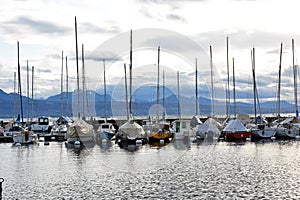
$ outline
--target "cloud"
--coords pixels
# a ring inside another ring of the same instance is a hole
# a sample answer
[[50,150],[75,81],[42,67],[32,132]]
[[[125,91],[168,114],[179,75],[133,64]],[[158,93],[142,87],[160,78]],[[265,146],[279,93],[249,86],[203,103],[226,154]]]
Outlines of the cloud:
[[8,21],[3,22],[3,26],[1,26],[1,30],[6,33],[9,34],[17,34],[21,33],[25,34],[35,32],[33,33],[42,34],[51,34],[49,35],[56,34],[61,34],[61,35],[69,32],[73,30],[70,28],[61,26],[52,22],[39,20],[36,20],[26,16],[20,16],[16,18]]
[[[288,34],[281,33],[275,32],[270,32],[261,30],[240,29],[225,29],[207,32],[200,33],[195,36],[195,39],[200,43],[208,44],[213,43],[213,49],[224,51],[225,45],[225,40],[228,35],[229,39],[229,44],[231,48],[240,49],[245,49],[245,48],[249,49],[253,47],[263,48],[270,49],[269,51],[273,51],[276,46],[280,47],[280,43],[285,43],[284,48],[290,48],[289,44],[291,43],[292,35]],[[294,39],[300,40],[300,35],[293,35]]]
[[182,16],[175,14],[168,14],[166,17],[167,19],[182,23],[186,22],[185,18],[182,17]]
[[105,33],[112,34],[119,33],[121,31],[119,27],[114,25],[111,26],[106,28],[102,28],[95,25],[91,23],[83,22],[82,24],[81,22],[79,26],[78,27],[79,32],[80,30],[84,30],[84,32],[97,33],[97,34],[101,33]]

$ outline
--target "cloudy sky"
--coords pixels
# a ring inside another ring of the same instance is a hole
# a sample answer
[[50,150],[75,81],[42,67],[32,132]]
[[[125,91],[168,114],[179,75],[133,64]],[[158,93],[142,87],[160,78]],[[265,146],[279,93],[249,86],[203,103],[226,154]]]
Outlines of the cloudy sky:
[[[35,98],[43,98],[60,93],[61,55],[63,50],[68,59],[69,87],[71,91],[76,88],[75,38],[74,29],[74,17],[77,16],[79,52],[81,55],[81,44],[84,44],[85,55],[88,59],[99,47],[103,48],[110,44],[110,51],[102,51],[98,56],[98,68],[86,61],[87,77],[87,84],[92,85],[96,82],[101,82],[103,64],[99,61],[105,57],[108,61],[107,82],[111,85],[121,82],[123,75],[123,63],[129,63],[129,31],[133,29],[133,44],[136,40],[134,36],[141,37],[144,42],[154,40],[155,45],[161,45],[161,54],[162,64],[171,70],[168,75],[173,77],[175,83],[177,69],[188,83],[193,85],[194,73],[192,57],[198,57],[196,52],[188,53],[194,44],[203,49],[199,54],[199,66],[209,69],[209,44],[213,49],[213,61],[215,70],[215,81],[225,86],[226,80],[226,37],[229,36],[230,77],[232,74],[232,56],[235,60],[235,67],[237,96],[241,102],[252,98],[252,78],[250,50],[255,47],[256,54],[256,70],[259,95],[262,101],[274,99],[277,87],[280,43],[283,42],[282,81],[282,98],[293,100],[292,60],[291,39],[295,38],[295,52],[296,64],[299,55],[297,51],[300,41],[300,28],[297,24],[299,3],[295,0],[171,0],[114,0],[106,1],[102,0],[76,1],[67,0],[63,1],[53,0],[3,0],[0,9],[0,50],[1,88],[6,92],[13,92],[13,76],[17,69],[17,41],[20,41],[20,60],[22,68],[22,80],[26,89],[26,59],[35,69],[35,75],[34,84]],[[136,83],[149,84],[151,78],[155,84],[155,77],[157,57],[155,48],[134,44],[134,67],[153,65],[153,68],[146,70],[137,70]],[[208,75],[204,69],[201,75],[203,84],[209,84]],[[143,72],[155,76],[145,79]],[[156,30],[167,30],[159,35]],[[120,48],[118,41],[122,38]],[[172,84],[171,77],[168,83]],[[93,73],[93,77],[88,76]]]

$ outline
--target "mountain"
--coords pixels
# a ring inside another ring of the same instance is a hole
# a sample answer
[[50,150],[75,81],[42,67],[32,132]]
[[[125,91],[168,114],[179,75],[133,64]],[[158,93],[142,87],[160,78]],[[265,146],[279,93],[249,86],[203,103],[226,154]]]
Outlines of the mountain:
[[[61,94],[56,94],[58,95],[51,96],[46,99],[38,99],[33,101],[29,98],[22,96],[24,118],[43,116],[59,117],[60,113],[60,108]],[[150,86],[144,86],[134,91],[133,97],[133,116],[146,116],[155,112],[156,98],[156,87]],[[8,94],[0,89],[0,118],[10,118],[17,116],[19,108],[18,104],[19,100],[19,95],[12,93]],[[105,116],[104,101],[104,94],[100,94],[93,91],[88,91],[88,96],[85,101],[92,106],[96,116]],[[126,115],[124,99],[118,100],[113,99],[110,94],[107,94],[106,101],[107,116]],[[165,110],[168,115],[178,115],[178,104],[177,95],[167,88],[164,94],[166,94],[165,103],[166,107]],[[195,97],[190,97],[180,96],[181,104],[181,112],[183,115],[187,114],[191,115],[195,114]],[[63,114],[69,116],[73,116],[72,109],[73,95],[72,91],[68,93],[64,92],[62,94],[63,110]],[[211,113],[211,103],[210,99],[199,97],[198,101],[199,103],[199,114],[208,115]],[[253,104],[238,102],[236,103],[237,110],[237,114],[254,114]],[[268,102],[264,102],[260,105],[262,113],[276,113],[276,101],[270,101]],[[281,109],[282,113],[294,113],[294,105],[285,101],[281,101]],[[161,86],[160,91],[160,95],[159,104],[162,105],[163,89]],[[233,102],[230,105],[230,113],[233,113],[234,109]],[[77,94],[74,100],[74,109],[76,106]],[[80,98],[82,104],[82,95]],[[67,101],[67,95],[69,100]]]

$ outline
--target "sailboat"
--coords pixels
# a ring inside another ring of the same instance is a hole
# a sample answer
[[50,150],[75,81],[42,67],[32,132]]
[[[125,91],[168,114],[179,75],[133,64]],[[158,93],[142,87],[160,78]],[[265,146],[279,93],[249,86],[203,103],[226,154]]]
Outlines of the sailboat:
[[253,78],[253,82],[254,110],[255,114],[254,117],[255,123],[253,127],[251,127],[250,131],[251,135],[251,139],[252,141],[258,139],[270,139],[275,136],[276,130],[277,129],[271,128],[264,122],[264,121],[261,115],[261,111],[259,117],[257,117],[256,105],[256,101],[259,105],[257,87],[256,83],[255,70],[255,48],[253,48],[253,49],[251,52],[252,70]]
[[300,130],[300,125],[298,121],[298,115],[297,96],[297,71],[296,67],[294,63],[294,41],[292,38],[292,45],[293,63],[294,83],[294,88],[295,102],[296,110],[295,108],[296,113],[296,117],[292,118],[287,118],[281,121],[280,120],[280,94],[281,74],[281,70],[282,50],[282,42],[281,44],[280,55],[279,74],[279,78],[277,100],[277,112],[278,110],[277,125],[276,133],[275,135],[276,139],[295,139],[297,135],[298,136],[299,136]]
[[142,144],[146,144],[148,141],[147,135],[146,135],[144,130],[143,130],[142,126],[135,122],[132,115],[132,29],[130,32],[130,67],[129,65],[130,73],[130,94],[129,99],[130,97],[129,108],[129,117],[128,121],[121,126],[120,126],[118,131],[116,135],[116,142],[120,145],[118,146],[124,147],[130,145]]
[[233,86],[234,104],[234,119],[229,121],[227,125],[225,127],[222,132],[225,136],[225,140],[228,141],[245,141],[247,137],[248,138],[250,137],[250,133],[242,123],[239,119],[236,118],[236,106],[235,87],[235,75],[234,62],[234,58],[232,59],[233,63]]
[[76,56],[77,76],[77,89],[78,117],[72,124],[68,127],[66,136],[67,138],[67,142],[73,144],[78,144],[83,143],[94,142],[95,139],[93,126],[89,124],[80,117],[80,99],[79,80],[79,75],[78,56],[78,52],[77,33],[77,25],[76,16],[75,18],[75,29],[76,49]]
[[[159,114],[158,110],[159,102],[159,97],[160,91],[159,93],[160,84],[159,80],[160,74],[160,46],[158,46],[158,62],[157,67],[158,71],[157,78],[157,93],[156,112],[156,122],[152,123],[150,123],[149,138],[149,143],[152,145],[157,145],[157,144],[161,145],[169,143],[173,136],[173,135],[170,130],[170,125],[165,119],[163,113],[163,118],[161,122],[159,119]],[[165,86],[163,88],[165,91]],[[163,104],[163,108],[165,108],[164,106]],[[165,98],[164,96],[163,99]]]
[[[55,122],[52,127],[50,134],[46,137],[45,135],[45,140],[46,140],[65,141],[68,128],[73,122],[73,120],[68,117],[63,115],[63,74],[63,59],[64,61],[63,50],[62,53],[62,58],[61,77],[61,85],[60,104],[60,116]],[[65,60],[66,64],[66,72],[67,70],[67,56]]]
[[108,122],[107,119],[107,110],[106,106],[107,102],[106,101],[106,82],[105,65],[105,59],[103,59],[104,73],[104,113],[105,119],[104,123],[101,123],[96,132],[96,139],[97,141],[106,142],[114,137],[116,133],[116,130],[113,124]]
[[199,127],[197,131],[197,140],[201,139],[208,142],[212,142],[217,140],[221,134],[222,126],[214,117],[214,87],[213,82],[214,84],[213,75],[213,71],[212,52],[212,48],[210,45],[210,58],[211,78],[211,117],[210,117],[201,125],[199,125]]
[[28,127],[24,128],[23,125],[23,110],[22,99],[21,80],[20,64],[19,59],[19,41],[17,42],[18,60],[18,88],[20,111],[18,115],[18,119],[14,122],[9,132],[11,132],[11,136],[12,134],[14,144],[31,144],[36,142],[36,136],[33,132],[28,129]]

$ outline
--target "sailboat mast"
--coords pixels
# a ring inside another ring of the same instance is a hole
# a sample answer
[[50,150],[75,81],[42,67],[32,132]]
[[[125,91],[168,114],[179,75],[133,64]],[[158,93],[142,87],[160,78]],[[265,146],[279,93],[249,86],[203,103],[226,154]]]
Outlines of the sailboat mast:
[[212,108],[211,115],[213,118],[214,114],[214,87],[213,82],[214,84],[213,75],[213,69],[212,54],[212,47],[210,44],[210,59],[211,75],[211,98]]
[[282,55],[282,49],[283,45],[281,42],[280,53],[280,57],[279,68],[279,72],[278,85],[277,100],[277,109],[278,115],[277,117],[279,121],[280,119],[280,97],[281,81],[281,71]]
[[157,74],[158,72],[157,77],[157,96],[156,109],[157,121],[159,120],[159,116],[158,112],[159,108],[159,83],[160,79],[159,81],[160,73],[160,65],[159,67],[160,63],[160,46],[158,46],[158,57],[157,70]]
[[33,91],[34,85],[34,66],[32,66],[32,86],[31,90],[32,88],[31,97],[31,104],[32,102],[31,107],[31,123],[33,120],[32,121],[33,116],[33,105],[34,101],[33,97],[34,97],[33,93],[34,89]]
[[165,72],[163,69],[163,120],[165,120],[165,108],[166,110],[165,105]]
[[63,63],[64,58],[63,55],[63,50],[62,53],[62,59],[61,74],[61,87],[60,102],[60,117],[64,116],[63,115],[63,107],[62,103],[63,93],[63,66],[64,68]]
[[106,105],[106,70],[105,63],[105,59],[103,59],[104,74],[104,114],[106,122],[107,120],[107,111],[106,108],[107,110]]
[[20,106],[21,122],[23,125],[23,112],[22,97],[21,82],[21,76],[20,69],[19,54],[19,41],[17,41],[17,49],[18,53],[17,51],[18,59],[18,84],[19,92]]
[[197,64],[197,57],[195,60],[195,68],[196,66],[195,75],[195,87],[196,99],[195,103],[196,107],[196,113],[195,113],[197,117],[198,113],[198,71],[197,67],[198,69]]
[[69,113],[69,99],[68,84],[68,69],[67,60],[67,56],[65,57],[66,69],[66,105],[67,111],[66,112],[68,116]]
[[294,58],[295,57],[294,54],[294,39],[292,39],[292,53],[293,59],[292,57],[293,61],[292,59],[293,63],[293,67],[294,83],[294,92],[295,104],[295,108],[296,115],[297,119],[299,115],[298,108],[297,92],[297,66],[295,65]]
[[130,106],[129,104],[130,109],[129,107],[130,113],[130,117],[132,117],[132,29],[130,32],[130,64],[129,68],[130,74]]
[[178,96],[178,116],[180,120],[181,116],[181,112],[180,101],[180,87],[178,86],[180,86],[179,71],[177,71],[177,82]]
[[253,48],[251,52],[251,58],[252,66],[253,82],[253,89],[254,105],[254,114],[255,124],[257,124],[257,117],[256,102],[256,95],[257,97],[256,88],[255,72],[255,49]]
[[75,32],[76,48],[76,59],[77,75],[77,92],[78,92],[77,94],[78,100],[77,99],[78,103],[77,101],[78,105],[78,118],[80,118],[80,101],[79,86],[79,72],[78,57],[78,48],[77,33],[77,24],[76,15],[75,18]]
[[16,108],[16,72],[14,72],[14,96],[13,100],[14,106],[14,118],[15,120]]
[[26,69],[27,73],[27,106],[26,104],[27,110],[27,122],[29,122],[29,70],[28,59],[27,61],[27,65]]
[[125,76],[124,80],[125,82],[125,98],[126,108],[127,120],[129,120],[128,104],[128,94],[127,79],[126,69],[126,65],[124,62],[124,70]]
[[236,93],[235,88],[236,90],[235,85],[235,69],[234,62],[234,58],[232,58],[233,68],[233,88],[234,102],[234,117],[236,120]]
[[84,119],[85,117],[85,71],[84,56],[84,44],[82,44],[82,98],[83,104],[82,102],[83,106],[83,111],[82,115]]
[[227,36],[226,39],[226,44],[227,60],[227,84],[226,99],[226,113],[227,117],[230,117],[230,110],[229,112],[230,104],[230,86],[229,88],[230,84],[229,69],[229,49],[228,45],[229,46],[228,42],[229,38]]

